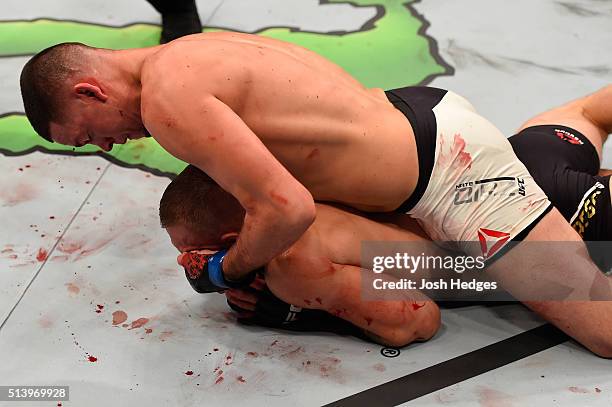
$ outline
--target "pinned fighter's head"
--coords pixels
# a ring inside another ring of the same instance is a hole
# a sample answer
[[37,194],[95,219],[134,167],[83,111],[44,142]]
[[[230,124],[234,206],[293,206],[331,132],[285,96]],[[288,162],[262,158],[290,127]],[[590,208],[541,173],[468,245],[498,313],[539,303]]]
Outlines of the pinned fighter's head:
[[146,133],[140,117],[139,82],[126,71],[117,57],[112,55],[114,51],[89,47],[79,43],[63,43],[46,49],[40,52],[27,62],[22,71],[20,79],[21,91],[26,114],[35,131],[46,140],[72,146],[82,146],[88,144],[94,144],[106,151],[110,150],[114,144],[123,144],[127,139],[143,137]]
[[236,239],[244,221],[245,211],[239,202],[230,194],[221,188],[217,183],[196,167],[189,165],[166,188],[161,199],[159,213],[161,226],[166,229],[174,246],[181,252],[199,249],[206,249],[214,251],[230,247]]

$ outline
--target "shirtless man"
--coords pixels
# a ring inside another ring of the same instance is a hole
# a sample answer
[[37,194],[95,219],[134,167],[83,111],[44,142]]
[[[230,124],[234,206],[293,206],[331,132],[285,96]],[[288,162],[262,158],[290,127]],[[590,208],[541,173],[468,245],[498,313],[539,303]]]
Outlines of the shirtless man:
[[[361,240],[398,240],[419,241],[427,239],[417,225],[399,215],[385,218],[387,223],[377,223],[356,214],[322,204],[317,204],[317,220],[293,247],[268,265],[265,279],[274,292],[286,301],[277,300],[265,289],[263,281],[255,281],[254,288],[226,290],[229,303],[240,312],[272,326],[289,326],[295,318],[324,319],[320,314],[305,314],[305,310],[315,308],[337,314],[359,327],[379,343],[402,346],[416,339],[423,340],[432,335],[439,325],[439,312],[434,302],[424,302],[426,312],[417,314],[412,306],[400,308],[404,319],[396,318],[400,305],[411,301],[365,303],[360,301],[359,282],[366,271],[354,266],[361,261],[359,251]],[[605,108],[612,105],[612,88],[609,87],[536,116],[525,123],[516,135],[510,138],[512,145],[557,206],[561,208],[567,221],[573,221],[576,229],[586,240],[609,241],[612,230],[610,187],[610,174],[603,178],[597,175],[602,154],[602,147],[612,129],[612,110]],[[168,186],[160,204],[160,219],[177,249],[182,252],[198,249],[219,250],[233,241],[241,227],[243,210],[235,200],[194,167],[189,167]],[[598,319],[570,320],[565,330],[572,336],[582,331],[587,335],[579,337],[583,344],[601,356],[612,357],[610,319],[612,308],[607,301],[596,305],[605,322]],[[333,264],[334,274],[325,273],[329,268],[328,261]],[[188,268],[185,255],[181,255],[180,262]],[[188,279],[196,289],[198,280]],[[569,177],[559,177],[559,173],[568,172]],[[342,290],[333,289],[334,285],[342,285]],[[403,225],[399,229],[388,221]],[[310,326],[318,327],[317,322],[311,321]],[[576,177],[585,181],[572,182]],[[314,301],[308,297],[319,298],[320,302]],[[588,202],[583,196],[588,192]]]
[[[315,220],[314,199],[338,202],[369,212],[399,211],[415,217],[433,240],[454,242],[461,250],[469,250],[481,236],[504,236],[502,244],[484,245],[481,254],[496,262],[489,269],[497,272],[508,290],[517,297],[533,295],[552,279],[571,285],[570,299],[611,298],[612,285],[604,279],[582,246],[576,254],[549,248],[527,259],[515,249],[501,256],[503,246],[512,240],[539,241],[559,240],[581,242],[580,237],[553,207],[514,154],[508,140],[457,94],[433,88],[407,88],[386,92],[365,88],[338,66],[299,46],[257,36],[233,33],[212,33],[189,36],[160,47],[115,51],[65,44],[41,52],[25,65],[20,81],[26,113],[36,131],[47,139],[70,145],[96,144],[107,151],[130,138],[141,137],[145,129],[171,154],[202,169],[247,209],[243,227],[233,246],[210,257],[208,270],[214,291],[244,280],[254,271],[290,248]],[[504,192],[469,201],[458,198],[457,189],[470,183],[479,184],[505,181]],[[571,309],[563,306],[539,310],[550,318],[563,318]],[[587,303],[573,306],[571,312],[587,317],[593,314]]]

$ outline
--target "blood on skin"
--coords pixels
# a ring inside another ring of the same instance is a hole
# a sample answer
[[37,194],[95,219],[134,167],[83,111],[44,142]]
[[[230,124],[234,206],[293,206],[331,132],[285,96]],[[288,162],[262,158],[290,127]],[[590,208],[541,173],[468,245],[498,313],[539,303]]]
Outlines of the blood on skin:
[[284,197],[274,192],[270,192],[270,196],[277,202],[283,205],[287,205],[288,204],[288,200]]
[[310,152],[306,158],[307,159],[312,159],[319,155],[320,152],[318,148],[314,148],[311,153]]
[[322,304],[322,299],[318,297],[316,297],[315,300],[320,304]]
[[312,304],[312,301],[308,300],[309,299],[305,299],[303,300],[305,304],[310,305]]
[[373,319],[368,317],[365,317],[365,321],[366,321],[368,326],[370,326],[373,321]]
[[412,306],[413,310],[418,311],[418,310],[426,305],[426,303],[424,303],[421,305],[417,304],[419,303],[414,302],[413,304],[412,302]]
[[168,128],[171,128],[176,127],[176,121],[175,119],[171,117],[168,117],[163,120],[163,124]]

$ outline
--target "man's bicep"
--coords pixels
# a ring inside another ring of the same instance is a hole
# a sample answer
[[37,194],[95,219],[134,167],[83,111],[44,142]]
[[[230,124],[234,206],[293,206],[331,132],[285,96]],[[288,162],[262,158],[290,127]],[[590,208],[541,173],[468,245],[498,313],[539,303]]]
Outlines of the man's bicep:
[[147,118],[147,125],[160,145],[177,158],[196,166],[213,178],[225,189],[236,196],[239,200],[248,199],[261,199],[263,193],[269,189],[268,185],[275,185],[281,188],[285,182],[296,182],[240,117],[222,102],[211,94],[198,101],[177,101],[170,106],[167,101],[152,110],[157,116]]

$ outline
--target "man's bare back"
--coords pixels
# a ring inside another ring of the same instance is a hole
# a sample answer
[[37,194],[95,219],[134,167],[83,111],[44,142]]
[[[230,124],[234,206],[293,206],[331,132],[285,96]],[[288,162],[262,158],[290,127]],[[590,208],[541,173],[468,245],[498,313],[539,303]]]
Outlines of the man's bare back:
[[[241,167],[246,164],[232,153],[241,148],[240,134],[223,133],[230,145],[226,150],[206,124],[207,113],[205,107],[198,109],[208,97],[214,97],[230,108],[264,144],[277,160],[319,200],[342,202],[366,211],[389,211],[395,209],[410,196],[418,178],[417,156],[410,123],[389,101],[381,89],[367,89],[338,66],[304,48],[263,37],[232,33],[210,33],[190,36],[165,46],[145,60],[142,72],[142,89],[143,121],[157,140],[174,154],[173,147],[180,137],[190,137],[180,132],[181,127],[190,126],[201,129],[208,145],[203,143],[200,148],[215,149],[214,155],[225,156]],[[180,109],[173,103],[166,109],[162,106],[173,100],[181,104],[195,102],[194,109]]]

